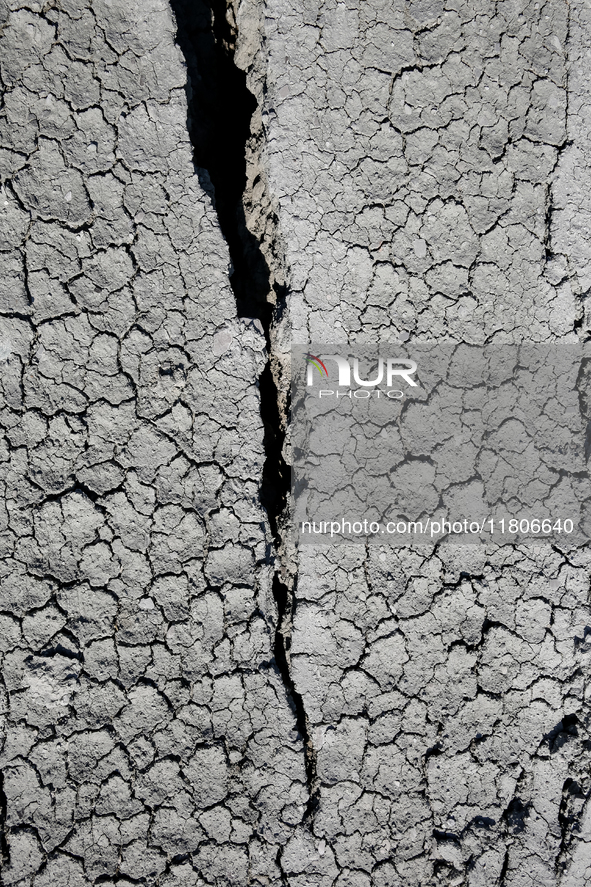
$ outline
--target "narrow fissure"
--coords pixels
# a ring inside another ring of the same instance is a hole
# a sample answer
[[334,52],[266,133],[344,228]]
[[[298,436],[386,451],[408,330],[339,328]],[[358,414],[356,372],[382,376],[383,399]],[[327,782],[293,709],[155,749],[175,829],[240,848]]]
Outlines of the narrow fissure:
[[507,848],[505,854],[503,862],[501,871],[499,877],[499,882],[498,880],[499,887],[504,887],[509,865],[509,848]]
[[184,55],[187,66],[188,126],[194,152],[194,161],[201,183],[213,198],[221,230],[228,245],[231,260],[230,281],[235,296],[238,316],[258,319],[264,331],[269,359],[259,380],[261,417],[263,421],[265,458],[260,497],[268,517],[275,544],[276,558],[272,589],[278,612],[274,646],[275,659],[296,718],[297,727],[304,741],[306,772],[310,797],[305,817],[312,816],[317,805],[316,755],[312,743],[303,701],[293,682],[289,661],[289,649],[294,596],[293,579],[282,574],[279,556],[285,549],[286,516],[289,500],[291,473],[283,455],[288,404],[281,396],[277,382],[278,364],[273,362],[272,326],[285,307],[286,289],[269,267],[258,239],[247,227],[244,207],[247,201],[247,149],[251,135],[251,119],[257,108],[257,100],[248,88],[246,74],[233,62],[238,33],[230,0],[170,0],[177,24],[177,42]]
[[[3,866],[10,862],[9,848],[6,834],[7,826],[7,799],[4,788],[4,775],[0,770],[0,862]],[[2,879],[0,874],[0,884]]]

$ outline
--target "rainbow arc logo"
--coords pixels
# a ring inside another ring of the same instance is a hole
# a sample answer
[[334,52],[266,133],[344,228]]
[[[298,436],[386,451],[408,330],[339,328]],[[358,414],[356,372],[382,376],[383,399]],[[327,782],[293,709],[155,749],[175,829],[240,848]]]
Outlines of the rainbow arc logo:
[[319,356],[315,356],[308,352],[306,355],[306,361],[313,366],[320,372],[321,376],[323,375],[328,379],[328,373],[325,365]]

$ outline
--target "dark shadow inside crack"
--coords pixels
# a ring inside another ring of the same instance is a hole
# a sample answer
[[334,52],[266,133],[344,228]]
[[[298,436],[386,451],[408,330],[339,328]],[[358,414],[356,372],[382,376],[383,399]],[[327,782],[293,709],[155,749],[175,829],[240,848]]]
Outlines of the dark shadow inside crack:
[[238,317],[258,317],[267,327],[271,320],[272,304],[268,301],[270,272],[257,239],[247,228],[242,200],[247,182],[246,169],[246,145],[250,136],[250,122],[258,103],[246,85],[246,74],[234,64],[235,34],[226,17],[226,4],[217,0],[170,0],[177,22],[177,42],[183,53],[187,67],[188,126],[194,153],[194,161],[201,184],[212,197],[222,233],[228,245],[231,261],[230,280],[236,300]]
[[531,803],[523,803],[519,797],[514,797],[502,816],[506,823],[509,833],[513,835],[517,835],[523,832],[526,827],[526,821],[530,815]]
[[[271,273],[257,237],[248,230],[245,219],[244,202],[247,179],[247,146],[251,133],[250,122],[258,103],[246,84],[246,75],[234,62],[236,32],[227,16],[225,0],[170,0],[177,22],[177,42],[183,53],[187,67],[188,126],[193,148],[196,172],[203,187],[211,196],[217,213],[221,231],[228,246],[231,263],[229,279],[235,296],[238,317],[258,318],[264,330],[269,356],[271,352],[270,331],[274,316],[281,312],[285,299],[285,288],[271,283]],[[282,415],[276,377],[270,358],[259,380],[262,419],[264,424],[265,461],[261,489],[261,501],[267,512],[276,544],[279,549],[279,518],[286,508],[292,475],[283,457],[286,417]]]
[[9,847],[6,835],[7,829],[7,799],[4,787],[4,775],[0,770],[0,862],[2,866],[7,865],[10,861]]

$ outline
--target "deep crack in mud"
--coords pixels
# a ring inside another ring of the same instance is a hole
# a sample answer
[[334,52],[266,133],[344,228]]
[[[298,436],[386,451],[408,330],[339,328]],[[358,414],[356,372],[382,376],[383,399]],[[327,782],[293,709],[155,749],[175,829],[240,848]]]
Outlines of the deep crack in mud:
[[230,281],[235,297],[238,317],[258,319],[264,332],[269,357],[259,381],[261,415],[264,425],[265,458],[260,498],[267,513],[276,548],[272,590],[278,613],[274,645],[275,662],[283,680],[304,743],[306,771],[310,796],[305,816],[312,816],[317,806],[316,754],[311,739],[302,696],[296,689],[290,670],[289,652],[294,603],[295,572],[281,567],[281,555],[286,552],[285,535],[289,530],[288,514],[291,473],[283,454],[289,405],[279,394],[277,375],[281,369],[273,354],[272,327],[285,306],[286,286],[278,282],[263,253],[259,239],[248,230],[244,208],[252,199],[248,193],[247,156],[248,141],[257,137],[251,131],[251,119],[257,107],[256,98],[247,87],[246,76],[234,63],[237,33],[232,5],[221,0],[210,0],[209,6],[199,0],[170,0],[177,22],[177,41],[185,57],[188,73],[188,126],[194,150],[194,161],[202,184],[210,193],[215,205],[222,233],[227,243],[231,260]]

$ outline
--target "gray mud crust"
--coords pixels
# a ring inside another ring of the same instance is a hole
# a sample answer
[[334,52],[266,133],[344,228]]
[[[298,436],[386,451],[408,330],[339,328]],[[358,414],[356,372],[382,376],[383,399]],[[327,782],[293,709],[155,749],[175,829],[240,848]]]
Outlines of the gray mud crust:
[[195,145],[212,121],[200,118],[190,59],[168,0],[0,0],[0,740],[1,887],[584,887],[591,884],[590,551],[550,545],[293,547],[287,508],[261,505],[264,466],[289,466],[289,345],[314,341],[392,346],[445,339],[464,343],[581,342],[590,337],[591,243],[591,14],[586,3],[467,0],[249,0],[193,4],[197,34],[212,35],[255,99],[244,161],[241,236],[254,243],[268,276],[267,303],[252,317],[237,309],[237,267],[208,170],[196,164]]

